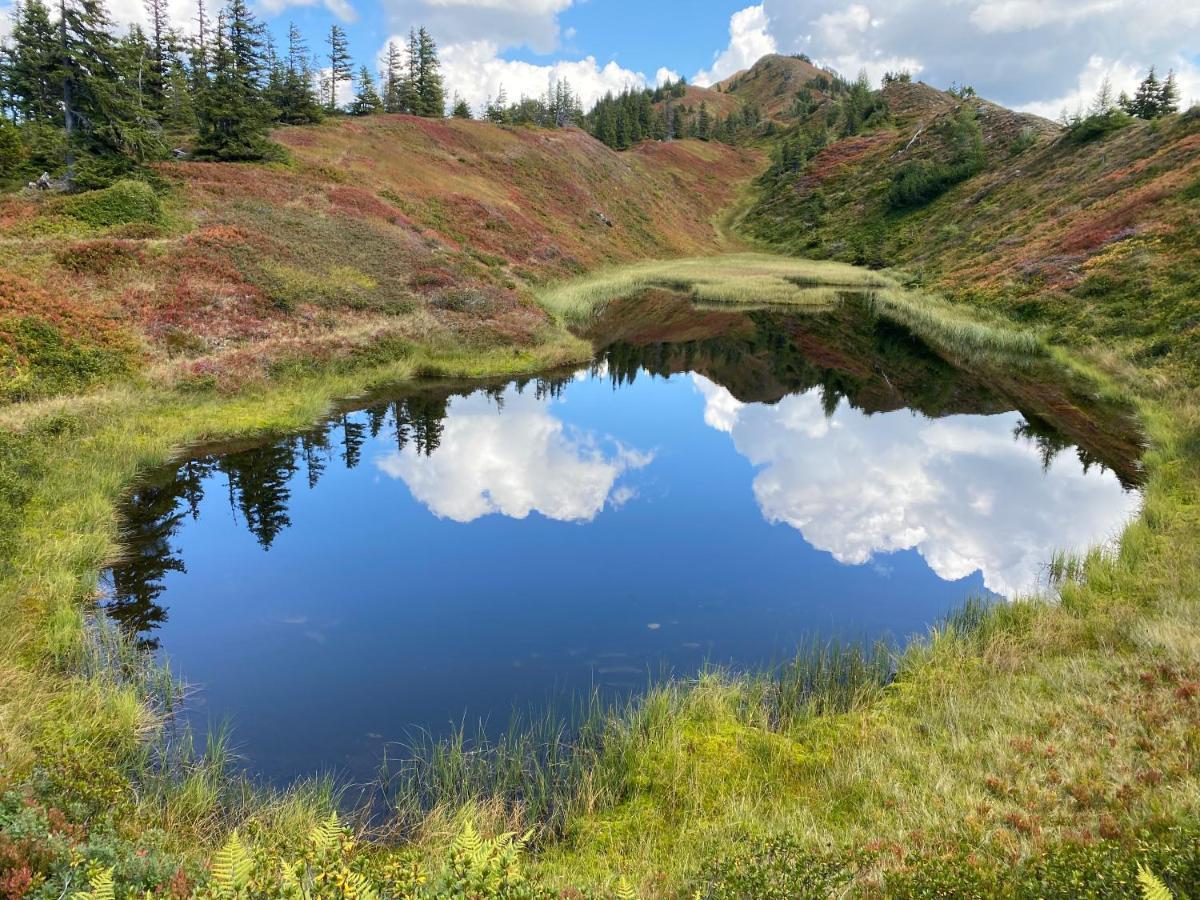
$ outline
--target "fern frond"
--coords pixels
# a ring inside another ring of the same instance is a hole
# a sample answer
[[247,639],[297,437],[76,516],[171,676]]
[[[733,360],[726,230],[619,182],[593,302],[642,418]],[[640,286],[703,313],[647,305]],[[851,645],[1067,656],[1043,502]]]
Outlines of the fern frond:
[[471,821],[467,820],[455,840],[453,846],[453,850],[468,858],[476,858],[485,848],[485,843],[481,838]]
[[327,820],[314,826],[310,832],[309,839],[312,850],[318,855],[327,855],[340,850],[343,831],[335,811]]
[[114,869],[110,868],[92,872],[89,877],[89,890],[85,892],[76,892],[73,896],[73,900],[115,900]]
[[1142,900],[1174,900],[1172,892],[1162,880],[1143,864],[1139,863],[1137,871],[1137,879],[1141,889]]
[[213,858],[211,870],[214,885],[222,896],[235,896],[244,891],[249,882],[253,863],[237,831],[234,830],[223,847]]
[[346,900],[379,900],[379,895],[369,880],[359,872],[352,872],[347,875],[344,887],[344,893]]
[[618,881],[615,893],[617,900],[639,900],[639,895],[623,876]]

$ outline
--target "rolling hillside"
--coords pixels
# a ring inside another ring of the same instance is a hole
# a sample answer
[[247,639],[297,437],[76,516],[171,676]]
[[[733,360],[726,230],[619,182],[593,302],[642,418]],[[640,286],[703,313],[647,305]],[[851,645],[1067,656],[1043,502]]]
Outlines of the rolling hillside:
[[259,378],[282,358],[318,359],[367,351],[381,340],[440,341],[467,346],[530,346],[540,341],[546,315],[528,298],[529,285],[620,261],[712,251],[724,245],[713,219],[763,163],[757,152],[697,142],[646,145],[618,155],[578,130],[548,131],[381,115],[280,131],[275,137],[291,152],[287,164],[171,163],[157,168],[165,201],[135,182],[77,198],[12,195],[0,200],[0,398],[35,397],[83,387],[100,377],[150,368],[160,377],[238,383]]

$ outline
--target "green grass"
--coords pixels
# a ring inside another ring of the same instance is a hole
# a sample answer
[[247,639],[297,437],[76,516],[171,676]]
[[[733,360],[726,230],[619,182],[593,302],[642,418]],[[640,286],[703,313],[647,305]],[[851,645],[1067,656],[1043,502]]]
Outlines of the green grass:
[[652,288],[671,288],[690,294],[697,301],[713,303],[773,303],[821,308],[836,299],[837,290],[860,290],[893,287],[895,283],[884,276],[844,264],[803,260],[767,254],[740,253],[673,260],[658,260],[619,267],[547,287],[536,294],[540,303],[562,321],[575,325],[584,325],[611,301],[631,296]]

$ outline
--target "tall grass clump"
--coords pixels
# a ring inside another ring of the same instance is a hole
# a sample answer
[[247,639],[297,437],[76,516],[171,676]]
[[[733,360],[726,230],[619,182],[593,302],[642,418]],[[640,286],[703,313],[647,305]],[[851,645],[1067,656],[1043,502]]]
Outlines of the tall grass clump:
[[535,717],[513,715],[504,734],[490,738],[482,725],[472,734],[462,725],[440,740],[423,731],[404,750],[394,769],[386,763],[380,776],[393,830],[407,837],[451,832],[464,817],[483,819],[499,830],[534,830],[536,842],[561,837],[578,817],[617,807],[645,790],[644,761],[678,750],[678,738],[722,722],[781,736],[816,718],[850,712],[874,702],[896,674],[899,659],[894,648],[884,643],[870,646],[813,641],[786,664],[767,672],[741,673],[721,668],[707,668],[691,679],[667,679],[649,686],[644,694],[607,702],[595,691],[575,703],[566,714],[554,707]]
[[1043,342],[1036,332],[983,321],[936,298],[897,289],[873,291],[868,297],[868,308],[875,313],[902,324],[923,339],[958,359],[1013,363],[1023,367],[1047,355]]

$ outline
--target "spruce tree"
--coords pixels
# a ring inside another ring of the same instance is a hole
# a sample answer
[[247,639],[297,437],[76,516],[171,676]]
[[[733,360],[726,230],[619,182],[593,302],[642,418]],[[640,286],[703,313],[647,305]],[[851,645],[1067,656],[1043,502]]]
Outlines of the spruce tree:
[[398,113],[407,111],[403,108],[402,86],[404,75],[401,69],[401,55],[400,50],[394,40],[388,42],[383,85],[383,92],[382,99],[385,111],[389,113]]
[[452,112],[453,117],[461,119],[469,119],[473,118],[471,110],[466,100],[455,93]]
[[17,127],[5,117],[0,116],[0,184],[17,176],[24,162],[25,155],[20,133]]
[[148,108],[161,119],[165,111],[170,62],[173,51],[173,38],[170,27],[167,0],[143,0],[149,27],[150,56],[145,87]]
[[489,99],[485,111],[484,118],[488,121],[498,124],[502,124],[506,123],[508,116],[508,108],[506,91],[502,83],[499,87],[497,96],[494,101]]
[[414,111],[419,115],[431,118],[442,118],[445,114],[445,94],[435,42],[425,28],[421,26],[417,35],[417,55],[418,66],[415,86],[417,107]]
[[707,141],[712,138],[712,119],[708,109],[706,101],[702,101],[699,110],[696,126],[696,132],[695,136],[701,140]]
[[1178,112],[1180,96],[1175,74],[1171,69],[1162,84],[1160,94],[1159,115],[1170,115]]
[[348,44],[345,32],[340,26],[333,24],[327,40],[329,47],[329,92],[326,99],[328,111],[332,113],[337,111],[338,105],[337,101],[338,87],[341,83],[350,82],[352,78],[351,59],[348,49]]
[[277,96],[272,99],[277,111],[278,122],[294,125],[307,124],[319,121],[322,115],[321,106],[314,92],[312,72],[309,63],[309,49],[299,30],[293,22],[289,27],[287,58],[275,67],[278,73],[273,80],[278,81]]
[[66,179],[69,187],[92,187],[101,185],[129,170],[136,163],[162,154],[164,148],[155,128],[142,117],[122,68],[120,50],[112,34],[113,27],[101,0],[58,0],[57,46],[54,61],[54,74],[61,90]]
[[1155,119],[1161,114],[1162,92],[1162,87],[1157,77],[1155,67],[1151,66],[1147,75],[1139,85],[1133,99],[1129,112],[1143,119]]
[[41,0],[26,0],[14,13],[14,22],[10,47],[4,51],[5,86],[9,104],[21,122],[45,125],[52,125],[60,121],[61,86],[57,69],[58,37],[47,7]]
[[258,78],[264,66],[262,30],[243,0],[231,0],[229,6],[219,15],[210,56],[210,78],[197,106],[198,134],[196,152],[198,156],[222,160],[250,160],[263,158],[269,151],[266,133],[270,123],[269,108],[264,100]]
[[375,82],[367,66],[363,65],[360,70],[358,77],[358,89],[356,95],[349,108],[350,114],[356,116],[372,115],[382,111],[383,105],[376,89]]

